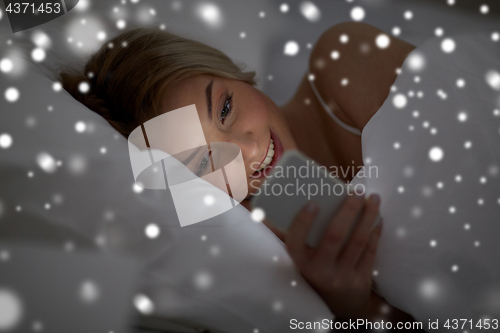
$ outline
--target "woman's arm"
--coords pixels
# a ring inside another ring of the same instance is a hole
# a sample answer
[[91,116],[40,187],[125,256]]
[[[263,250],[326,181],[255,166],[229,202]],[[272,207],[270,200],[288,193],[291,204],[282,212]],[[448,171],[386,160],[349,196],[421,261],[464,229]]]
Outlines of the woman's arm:
[[[408,55],[415,47],[399,39],[386,35],[389,39],[389,46],[382,48],[378,47],[376,41],[378,36],[385,33],[381,30],[368,24],[356,22],[346,22],[334,26],[326,31],[321,35],[312,51],[309,66],[310,70],[315,76],[315,83],[319,92],[326,102],[338,105],[337,116],[348,124],[362,130],[366,124],[384,103],[397,76],[396,70],[400,67]],[[347,85],[340,84],[343,79],[349,80]],[[334,51],[338,52],[338,58],[331,56]]]

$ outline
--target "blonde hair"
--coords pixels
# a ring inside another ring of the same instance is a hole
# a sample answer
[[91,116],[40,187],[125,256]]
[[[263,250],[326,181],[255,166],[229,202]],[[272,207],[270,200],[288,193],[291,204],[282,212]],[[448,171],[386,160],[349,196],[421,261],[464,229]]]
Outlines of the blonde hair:
[[[87,62],[82,72],[66,64],[59,72],[59,79],[62,85],[72,96],[90,109],[104,117],[114,128],[127,138],[132,131],[143,123],[163,113],[161,109],[162,98],[171,86],[173,87],[185,78],[204,74],[239,80],[255,86],[255,72],[243,72],[243,68],[238,67],[230,58],[220,51],[205,44],[154,28],[138,28],[122,33],[104,44]],[[85,81],[91,86],[88,93],[79,92],[79,85]]]

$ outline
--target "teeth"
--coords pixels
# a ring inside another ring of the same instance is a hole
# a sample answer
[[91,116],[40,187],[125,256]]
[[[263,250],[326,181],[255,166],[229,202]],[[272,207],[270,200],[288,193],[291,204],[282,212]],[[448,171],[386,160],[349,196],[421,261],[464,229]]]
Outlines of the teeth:
[[274,144],[272,138],[270,143],[267,155],[260,167],[257,171],[260,171],[264,169],[272,162],[274,154],[275,154],[274,148]]

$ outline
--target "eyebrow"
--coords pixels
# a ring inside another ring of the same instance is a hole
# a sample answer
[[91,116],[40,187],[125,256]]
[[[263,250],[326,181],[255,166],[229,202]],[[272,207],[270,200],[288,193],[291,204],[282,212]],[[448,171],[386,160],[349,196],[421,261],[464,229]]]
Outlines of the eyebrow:
[[206,95],[208,114],[211,121],[212,119],[212,88],[214,80],[212,79],[210,83],[207,86],[206,90],[205,91]]

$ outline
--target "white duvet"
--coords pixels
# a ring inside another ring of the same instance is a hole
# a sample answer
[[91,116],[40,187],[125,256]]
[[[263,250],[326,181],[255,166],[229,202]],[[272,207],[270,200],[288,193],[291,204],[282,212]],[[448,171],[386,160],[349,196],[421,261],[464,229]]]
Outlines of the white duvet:
[[[428,322],[439,320],[439,330],[448,332],[457,327],[462,331],[480,330],[475,326],[480,319],[500,320],[500,64],[500,44],[492,35],[484,33],[426,40],[408,56],[387,100],[362,131],[362,143],[365,174],[358,173],[353,183],[365,183],[367,193],[376,192],[382,196],[381,213],[385,221],[375,265],[374,277],[377,292],[395,306],[413,315],[416,320],[423,322],[423,328],[429,331]],[[465,325],[454,326],[453,319],[468,319]],[[376,167],[369,175],[368,166]],[[449,318],[450,328],[444,327]]]

